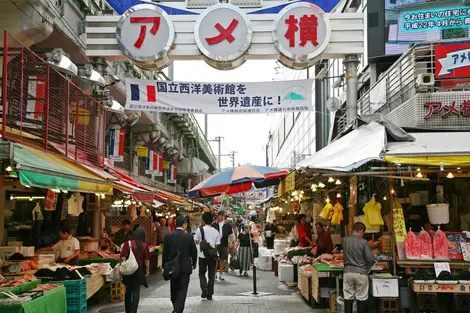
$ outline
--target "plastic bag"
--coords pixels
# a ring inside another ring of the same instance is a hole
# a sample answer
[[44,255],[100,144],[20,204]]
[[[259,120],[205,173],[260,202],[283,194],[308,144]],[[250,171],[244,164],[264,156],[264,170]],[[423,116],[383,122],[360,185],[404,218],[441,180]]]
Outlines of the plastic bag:
[[342,213],[344,209],[342,205],[339,202],[334,206],[333,211],[333,215],[331,219],[331,224],[333,224],[340,225],[342,220],[343,220],[343,213]]
[[434,236],[433,239],[433,249],[434,259],[437,260],[448,260],[449,258],[447,242],[447,238],[444,232],[440,230],[440,226],[438,226],[438,230],[436,231]]
[[416,260],[421,258],[420,251],[420,246],[418,240],[418,238],[414,232],[412,232],[411,227],[408,233],[405,242],[405,250],[406,258],[408,259],[412,259]]
[[363,209],[365,217],[364,218],[364,224],[365,224],[367,228],[380,228],[379,226],[385,225],[383,219],[381,215],[381,204],[375,200],[375,196],[372,196],[371,200],[365,204]]
[[424,260],[432,260],[433,258],[432,252],[433,254],[432,243],[431,238],[428,232],[423,229],[419,233],[418,237],[420,256],[420,258]]
[[330,212],[333,208],[333,206],[329,201],[323,208],[319,215],[321,217],[325,219],[329,219]]
[[109,279],[111,279],[113,281],[120,281],[122,277],[120,271],[120,263],[118,263],[111,271],[111,273],[109,275]]

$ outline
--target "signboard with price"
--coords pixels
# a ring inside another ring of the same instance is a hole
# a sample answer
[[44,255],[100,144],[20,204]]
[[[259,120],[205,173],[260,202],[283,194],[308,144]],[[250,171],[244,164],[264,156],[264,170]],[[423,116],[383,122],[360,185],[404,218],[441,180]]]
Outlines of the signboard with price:
[[470,293],[470,285],[468,284],[460,284],[448,285],[434,284],[430,284],[422,283],[424,284],[413,283],[413,291],[417,293]]

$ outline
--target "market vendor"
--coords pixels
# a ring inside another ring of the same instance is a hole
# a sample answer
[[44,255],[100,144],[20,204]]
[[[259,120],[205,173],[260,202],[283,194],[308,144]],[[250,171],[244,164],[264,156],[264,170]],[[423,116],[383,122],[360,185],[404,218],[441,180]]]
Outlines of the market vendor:
[[306,247],[313,246],[311,231],[311,228],[309,224],[307,224],[306,219],[306,215],[301,213],[298,217],[299,221],[299,225],[297,226],[298,232],[299,243],[299,247]]
[[129,219],[124,219],[121,223],[121,228],[119,231],[114,234],[114,243],[120,247],[123,243],[128,241],[132,239],[131,223]]
[[316,245],[317,246],[316,253],[316,257],[326,253],[331,254],[334,248],[331,236],[329,232],[325,230],[324,226],[321,222],[317,222],[315,225],[316,232],[317,236],[317,240]]
[[57,262],[61,263],[65,263],[71,265],[78,265],[78,257],[80,253],[80,245],[79,240],[72,236],[68,227],[62,227],[59,232],[61,240],[51,247],[41,248],[36,252],[48,251],[53,250],[56,254],[56,258],[58,255]]

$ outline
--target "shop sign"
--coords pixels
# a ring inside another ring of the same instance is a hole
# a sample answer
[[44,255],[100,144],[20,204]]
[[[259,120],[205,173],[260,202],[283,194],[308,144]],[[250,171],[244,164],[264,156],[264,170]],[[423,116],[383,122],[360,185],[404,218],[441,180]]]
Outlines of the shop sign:
[[273,31],[273,35],[274,45],[281,55],[281,62],[285,65],[292,68],[305,68],[310,66],[317,62],[329,43],[331,32],[330,21],[319,7],[313,4],[305,2],[299,2],[290,5],[283,9],[278,15],[274,22]]
[[108,149],[109,156],[109,160],[115,161],[118,162],[123,162],[124,154],[124,147],[126,130],[112,129],[110,131],[110,137]]
[[119,20],[116,31],[116,36],[118,44],[120,48],[126,56],[135,61],[142,62],[162,62],[162,66],[166,66],[170,63],[167,57],[174,41],[174,28],[173,23],[169,15],[159,7],[149,4],[140,4],[131,8],[124,13]]
[[132,79],[126,79],[126,86],[127,98],[125,108],[129,110],[150,111],[177,113],[222,114],[231,114],[284,113],[298,111],[309,111],[313,110],[311,98],[312,94],[313,80],[278,81],[270,82],[244,83],[208,83],[186,82],[172,82]]
[[294,171],[292,172],[286,176],[285,181],[285,192],[291,192],[295,190],[296,188],[296,172]]
[[197,21],[195,27],[195,40],[198,47],[210,65],[216,68],[225,69],[233,69],[243,64],[245,60],[243,56],[246,52],[251,44],[252,34],[251,24],[247,16],[241,9],[234,5],[230,4],[217,4],[206,10]]
[[463,43],[461,44],[451,44],[447,45],[443,44],[435,47],[436,70],[435,73],[436,78],[440,79],[451,78],[466,78],[470,77],[470,43]]
[[436,116],[439,116],[443,118],[452,117],[470,117],[470,99],[468,100],[464,100],[460,102],[455,100],[451,100],[447,102],[438,101],[434,101],[424,102],[424,107],[428,110],[424,117],[425,119],[429,119]]
[[143,146],[139,145],[136,146],[136,151],[137,157],[143,157],[147,158],[149,154],[149,150],[148,147]]

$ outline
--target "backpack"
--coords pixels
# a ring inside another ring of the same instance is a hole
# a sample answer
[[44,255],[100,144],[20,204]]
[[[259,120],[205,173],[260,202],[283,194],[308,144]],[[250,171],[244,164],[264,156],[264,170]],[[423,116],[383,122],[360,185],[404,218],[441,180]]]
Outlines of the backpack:
[[205,258],[214,260],[218,259],[218,254],[217,249],[211,246],[205,239],[204,231],[203,227],[200,227],[200,230],[202,239],[200,243],[200,249],[203,253],[205,257]]

